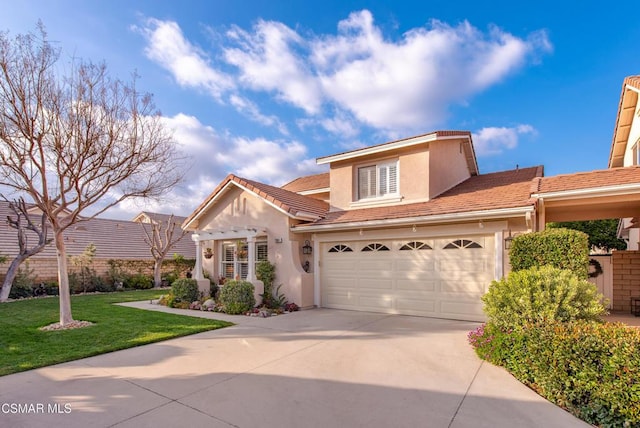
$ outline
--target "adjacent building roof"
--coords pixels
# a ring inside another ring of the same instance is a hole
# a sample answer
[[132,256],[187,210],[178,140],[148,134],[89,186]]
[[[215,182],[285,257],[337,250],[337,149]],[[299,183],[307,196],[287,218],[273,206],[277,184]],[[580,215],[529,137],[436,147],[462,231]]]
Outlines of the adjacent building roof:
[[313,191],[315,190],[328,189],[330,185],[330,175],[327,171],[327,173],[316,174],[297,178],[281,187],[286,190],[288,190],[293,192],[302,193]]
[[282,188],[269,185],[229,174],[204,201],[183,223],[183,228],[189,229],[192,222],[198,218],[205,210],[221,196],[230,185],[235,185],[255,194],[263,199],[279,210],[294,218],[304,219],[308,220],[321,217],[328,211],[329,206],[326,202],[298,194],[298,193]]
[[[141,224],[137,222],[97,218],[82,221],[72,226],[64,232],[67,253],[71,256],[81,254],[91,242],[96,246],[96,258],[117,259],[152,259],[149,248],[144,241],[144,233]],[[0,225],[0,254],[11,257],[19,251],[17,241],[17,232],[4,221]],[[182,255],[186,258],[195,258],[195,246],[188,234],[172,248],[170,254],[177,253]],[[40,253],[33,258],[56,258],[55,244],[52,242]],[[5,219],[9,216],[15,217],[14,213],[10,210],[7,202],[0,200],[0,219]],[[37,242],[37,236],[28,231],[30,242]],[[33,218],[40,222],[40,216],[34,216]],[[49,237],[54,238],[50,231]]]
[[532,190],[532,194],[543,194],[574,191],[588,189],[593,189],[628,186],[629,185],[640,185],[640,167],[636,166],[624,167],[568,174],[540,178],[534,185]]
[[638,101],[638,94],[640,91],[640,75],[626,77],[623,83],[614,131],[609,160],[609,168],[619,167],[623,167],[624,156],[632,124]]
[[360,222],[424,217],[440,215],[524,207],[533,207],[534,201],[530,200],[532,180],[537,177],[541,177],[543,173],[543,167],[539,166],[473,176],[446,192],[427,202],[339,211],[329,212],[325,217],[310,224],[301,225],[298,227],[329,225],[337,225],[345,223],[356,223]]

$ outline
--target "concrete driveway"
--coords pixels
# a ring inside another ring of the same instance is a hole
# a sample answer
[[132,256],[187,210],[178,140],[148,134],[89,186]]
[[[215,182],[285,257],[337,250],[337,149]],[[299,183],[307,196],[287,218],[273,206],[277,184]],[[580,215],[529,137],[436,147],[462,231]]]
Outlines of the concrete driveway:
[[[0,377],[0,426],[7,427],[199,427],[516,427],[588,427],[584,423],[541,398],[502,370],[478,359],[466,342],[466,332],[476,327],[477,323],[324,309],[314,309],[271,318],[231,317],[236,326],[21,373]],[[149,309],[159,309],[143,303]]]

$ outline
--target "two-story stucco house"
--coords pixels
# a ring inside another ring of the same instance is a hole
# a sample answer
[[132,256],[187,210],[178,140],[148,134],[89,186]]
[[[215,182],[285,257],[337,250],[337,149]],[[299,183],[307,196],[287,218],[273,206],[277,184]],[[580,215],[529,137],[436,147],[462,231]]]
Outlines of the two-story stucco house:
[[[505,238],[533,228],[535,208],[530,196],[533,178],[542,176],[542,166],[479,175],[470,132],[439,131],[428,134],[320,158],[316,162],[330,166],[328,173],[299,178],[280,188],[229,175],[185,221],[183,227],[194,232],[199,254],[196,275],[204,268],[215,277],[245,278],[255,283],[255,264],[267,258],[276,264],[277,283],[288,299],[303,307],[315,306],[478,320],[483,318],[480,297],[493,279],[501,277],[506,269]],[[201,256],[206,252],[214,254],[208,259]]]
[[[216,278],[245,278],[256,284],[256,295],[263,291],[254,274],[257,262],[267,259],[276,265],[276,282],[289,300],[300,305],[483,321],[481,298],[491,282],[509,272],[508,250],[512,236],[545,228],[546,222],[628,217],[621,229],[637,247],[640,211],[639,118],[638,94],[640,76],[625,79],[608,169],[544,177],[542,165],[482,175],[478,170],[471,134],[465,131],[440,131],[319,158],[316,163],[329,166],[329,173],[301,177],[279,188],[229,174],[183,224],[183,228],[192,232],[197,249],[195,275],[204,290],[203,269]],[[630,290],[618,295],[614,278],[613,307],[628,305]]]

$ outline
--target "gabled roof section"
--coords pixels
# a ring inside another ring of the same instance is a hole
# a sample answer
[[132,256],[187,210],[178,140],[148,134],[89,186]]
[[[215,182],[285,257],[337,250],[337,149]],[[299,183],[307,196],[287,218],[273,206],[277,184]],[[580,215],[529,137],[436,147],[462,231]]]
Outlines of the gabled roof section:
[[532,193],[536,196],[543,197],[555,194],[584,191],[595,192],[604,190],[611,191],[616,188],[623,189],[632,186],[640,186],[640,167],[636,166],[614,168],[603,170],[599,170],[588,172],[583,172],[546,177],[541,178],[537,184],[537,188],[533,189]]
[[307,227],[338,225],[352,223],[358,224],[369,221],[393,220],[418,218],[427,220],[429,216],[442,216],[474,212],[516,208],[526,208],[533,207],[534,201],[530,199],[532,180],[543,175],[543,168],[540,166],[486,174],[471,177],[460,184],[427,202],[390,206],[330,212],[324,218],[309,224],[301,225],[295,228],[303,229]]
[[[147,211],[142,211],[135,217],[131,221],[135,222],[150,223],[165,223],[171,218],[171,214],[156,213]],[[181,224],[187,217],[174,215],[173,218],[174,223]]]
[[[64,231],[65,245],[69,256],[80,255],[91,242],[96,246],[96,258],[103,259],[123,259],[146,260],[152,259],[150,248],[145,242],[144,225],[132,221],[98,218],[85,219],[73,225]],[[0,254],[14,257],[19,251],[17,240],[17,231],[11,228],[5,223],[0,223]],[[185,236],[171,248],[170,254],[177,253],[189,258],[195,258],[195,245],[189,236]],[[35,259],[55,259],[56,255],[55,243],[51,243],[40,253],[31,257]],[[7,216],[15,217],[14,213],[9,209],[9,203],[0,200],[0,218],[6,219]],[[26,230],[30,242],[38,242],[35,233]],[[53,237],[50,227],[48,237]],[[34,207],[30,203],[28,207]]]
[[317,164],[328,164],[333,162],[351,159],[372,154],[380,153],[435,141],[453,139],[462,139],[464,142],[464,151],[468,167],[471,175],[478,175],[479,171],[472,142],[471,132],[467,131],[461,131],[450,130],[446,131],[437,131],[430,133],[376,145],[328,156],[322,157],[316,159]]
[[640,75],[626,77],[623,83],[619,105],[610,153],[609,162],[609,168],[622,167],[629,136],[638,101],[638,94],[640,91]]
[[308,193],[314,191],[321,191],[330,187],[330,175],[327,171],[327,173],[316,174],[297,178],[281,187],[286,190],[298,193]]
[[274,207],[291,217],[306,220],[316,219],[321,217],[328,211],[329,205],[325,202],[290,191],[285,189],[246,179],[231,174],[228,175],[193,213],[187,217],[183,224],[183,229],[193,230],[189,226],[203,214],[229,187],[233,185],[250,192],[261,198]]

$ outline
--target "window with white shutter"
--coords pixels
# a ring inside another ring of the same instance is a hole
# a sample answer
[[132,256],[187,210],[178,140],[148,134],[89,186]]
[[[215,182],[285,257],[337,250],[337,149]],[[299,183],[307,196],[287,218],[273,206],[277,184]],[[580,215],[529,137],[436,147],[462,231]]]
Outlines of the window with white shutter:
[[358,168],[358,199],[380,198],[394,196],[399,193],[398,174],[398,166],[397,161],[374,165]]

